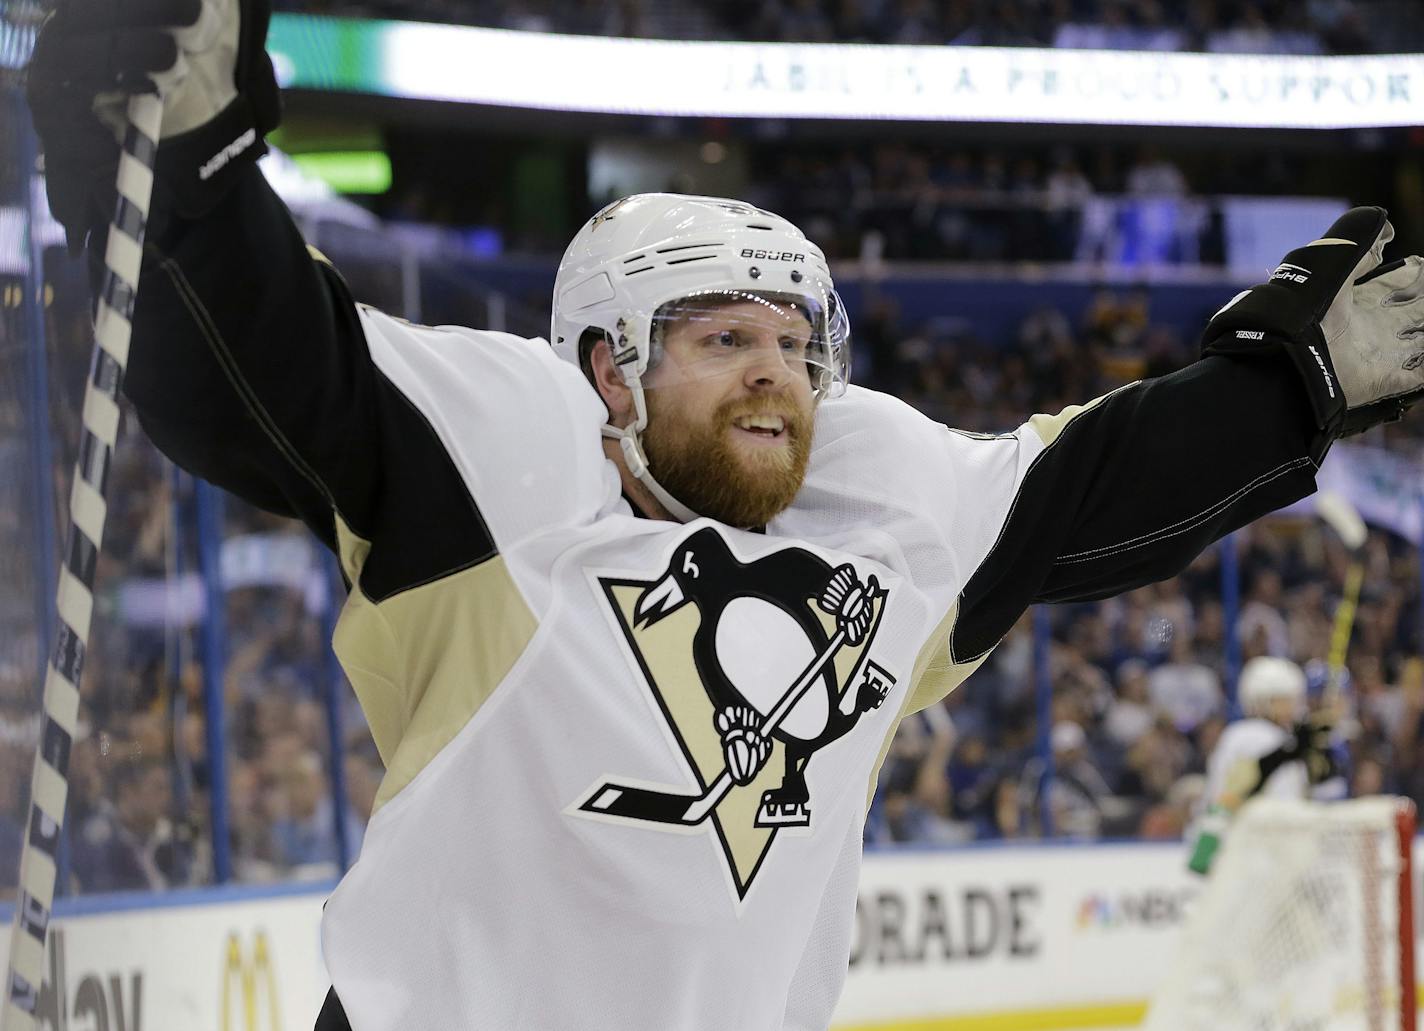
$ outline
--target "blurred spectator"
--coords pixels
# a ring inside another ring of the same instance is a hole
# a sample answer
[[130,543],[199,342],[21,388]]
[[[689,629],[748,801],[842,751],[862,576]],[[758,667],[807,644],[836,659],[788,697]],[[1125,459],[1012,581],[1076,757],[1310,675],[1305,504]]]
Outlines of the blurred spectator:
[[255,763],[236,759],[228,766],[229,847],[238,880],[250,882],[264,882],[278,879],[281,870],[273,837],[274,827],[265,805],[261,772]]
[[1092,839],[1100,836],[1105,817],[1109,815],[1111,792],[1106,781],[1090,758],[1086,734],[1081,725],[1071,721],[1061,721],[1053,726],[1049,740],[1053,759],[1051,773],[1045,781],[1039,759],[1032,759],[1024,767],[1023,783],[1025,795],[1034,799],[1039,806],[1045,793],[1055,835],[1066,837]]
[[335,808],[321,757],[312,750],[303,750],[293,755],[278,768],[272,789],[275,820],[271,828],[276,859],[283,866],[305,874],[329,876],[337,872],[338,848]]
[[172,803],[171,773],[160,761],[135,756],[112,766],[109,774],[113,800],[102,798],[95,812],[79,825],[73,841],[73,875],[84,892],[159,890],[187,884],[193,855],[191,838],[169,820]]
[[1237,623],[1237,633],[1246,658],[1264,655],[1288,658],[1290,645],[1289,629],[1281,612],[1282,588],[1280,573],[1274,568],[1261,568],[1253,577]]
[[1193,816],[1199,811],[1205,784],[1205,778],[1198,773],[1179,777],[1172,785],[1165,799],[1150,806],[1143,814],[1136,835],[1144,840],[1181,841]]
[[1155,709],[1169,719],[1173,727],[1184,733],[1189,733],[1197,728],[1209,717],[1217,713],[1224,704],[1219,675],[1212,669],[1198,662],[1193,655],[1189,632],[1173,631],[1171,638],[1168,660],[1151,671],[1147,679],[1148,694]]
[[983,736],[977,734],[961,739],[946,769],[946,776],[950,793],[952,814],[958,822],[971,824],[976,828],[977,836],[992,836],[992,806],[995,787],[1003,775],[1003,770],[991,762],[988,746]]
[[935,705],[904,720],[896,731],[883,771],[883,802],[868,832],[873,839],[886,842],[923,841],[950,843],[966,841],[976,836],[974,824],[961,818],[955,803],[957,795],[954,779],[949,775],[951,755],[956,751],[957,733],[952,719],[943,705]]
[[1134,658],[1123,662],[1118,668],[1116,697],[1109,709],[1104,722],[1104,729],[1112,742],[1120,748],[1128,749],[1151,729],[1156,717],[1150,701],[1148,682],[1148,667],[1145,661]]
[[1044,257],[1050,260],[1071,261],[1076,255],[1084,209],[1094,197],[1094,188],[1070,151],[1061,150],[1055,155],[1053,168],[1046,179],[1044,200],[1049,238],[1049,246]]
[[1155,148],[1143,146],[1136,161],[1128,171],[1126,183],[1128,193],[1144,197],[1182,197],[1189,192],[1185,177],[1177,166],[1164,158]]
[[1200,765],[1200,751],[1193,748],[1191,740],[1183,734],[1165,717],[1159,717],[1156,723],[1129,748],[1125,756],[1124,772],[1117,789],[1124,796],[1150,802],[1165,800],[1175,784],[1194,764]]

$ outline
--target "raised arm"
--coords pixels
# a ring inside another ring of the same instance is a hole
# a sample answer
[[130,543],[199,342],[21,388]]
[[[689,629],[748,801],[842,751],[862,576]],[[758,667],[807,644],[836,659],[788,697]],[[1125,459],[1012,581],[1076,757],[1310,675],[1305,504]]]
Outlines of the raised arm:
[[1267,283],[1238,295],[1215,316],[1204,334],[1204,359],[1175,374],[1127,386],[1087,405],[1030,420],[1016,435],[1018,463],[1012,490],[991,507],[996,534],[964,588],[952,643],[955,660],[969,662],[995,645],[1029,603],[1092,600],[1171,576],[1223,534],[1313,492],[1315,471],[1334,439],[1401,416],[1424,390],[1424,261],[1417,257],[1381,266],[1382,248],[1394,235],[1381,208],[1358,208],[1341,217],[1321,239],[1290,253]]
[[420,522],[419,510],[434,504],[446,512],[470,512],[469,525],[426,526],[392,585],[468,560],[478,517],[444,448],[427,423],[373,363],[356,308],[337,272],[310,250],[255,164],[278,117],[277,87],[263,45],[268,15],[266,0],[138,0],[120,5],[103,0],[64,0],[41,33],[30,70],[29,99],[45,150],[51,207],[68,231],[72,247],[86,241],[93,261],[102,253],[118,155],[114,132],[121,106],[101,98],[156,82],[164,88],[165,112],[140,288],[136,299],[126,391],[153,441],[178,464],[270,511],[302,518],[329,547],[337,548],[338,520],[356,537],[372,541],[383,524]]
[[150,438],[176,463],[266,509],[302,518],[330,545],[334,510],[353,523],[363,524],[372,508],[381,470],[379,385],[353,305],[335,271],[309,254],[286,210],[253,165],[236,177],[231,189],[202,219],[173,218],[148,248],[134,318],[134,336],[126,389]]
[[301,518],[329,545],[334,545],[333,513],[358,534],[368,538],[390,456],[385,443],[391,433],[406,432],[405,461],[443,460],[439,443],[403,418],[401,399],[372,363],[355,306],[335,270],[307,250],[286,209],[254,165],[234,177],[230,190],[201,219],[172,218],[148,248],[134,320],[134,336],[126,389],[150,438],[176,463],[266,509]]
[[1290,362],[1279,356],[1249,360],[1212,356],[1174,374],[1124,387],[1093,402],[1050,416],[1036,416],[1017,432],[1036,452],[1010,500],[998,537],[963,589],[953,651],[960,660],[973,659],[996,643],[1030,603],[1088,600],[1107,596],[1175,575],[1209,544],[1231,530],[1313,492],[1317,465],[1311,449],[1316,432],[1307,397]]

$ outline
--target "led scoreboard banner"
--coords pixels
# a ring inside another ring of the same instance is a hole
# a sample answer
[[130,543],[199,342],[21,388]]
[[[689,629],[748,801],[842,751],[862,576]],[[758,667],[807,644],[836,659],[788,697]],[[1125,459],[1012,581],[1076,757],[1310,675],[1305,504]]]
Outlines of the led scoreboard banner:
[[267,44],[285,87],[533,109],[668,116],[1159,125],[1333,129],[1424,125],[1424,54],[1321,57],[1014,48],[681,41],[577,36],[430,24],[277,14]]

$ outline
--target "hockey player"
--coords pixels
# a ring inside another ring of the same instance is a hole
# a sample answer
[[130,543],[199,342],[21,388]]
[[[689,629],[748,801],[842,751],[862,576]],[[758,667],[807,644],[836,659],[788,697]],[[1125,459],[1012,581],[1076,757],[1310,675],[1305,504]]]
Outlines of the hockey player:
[[1312,787],[1328,780],[1334,771],[1329,742],[1332,720],[1319,716],[1308,721],[1306,706],[1307,683],[1305,673],[1293,661],[1262,655],[1247,661],[1239,677],[1238,698],[1244,717],[1227,725],[1207,762],[1205,807],[1189,866],[1196,872],[1206,873],[1232,816],[1249,800],[1258,795],[1301,800],[1311,797]]
[[1249,797],[1259,793],[1272,797],[1303,799],[1310,795],[1311,786],[1326,780],[1330,764],[1328,751],[1321,739],[1329,736],[1323,729],[1333,725],[1332,711],[1326,706],[1307,722],[1307,677],[1300,667],[1288,660],[1263,655],[1249,661],[1242,669],[1237,693],[1244,718],[1233,722],[1224,730],[1209,761],[1206,797],[1233,812]]
[[1397,416],[1422,391],[1420,259],[1378,268],[1391,231],[1379,208],[1356,209],[1211,320],[1201,362],[993,437],[953,432],[884,395],[848,386],[848,331],[822,252],[786,220],[736,201],[651,194],[611,204],[580,229],[557,271],[550,344],[472,329],[417,327],[353,302],[337,271],[308,249],[253,162],[279,113],[259,0],[62,0],[35,46],[28,95],[44,148],[51,207],[75,241],[98,253],[113,200],[115,117],[124,93],[163,83],[166,113],[126,388],[150,437],[179,464],[270,510],[300,517],[340,559],[351,589],[333,641],[366,713],[387,770],[359,858],[325,906],[322,950],[334,984],[318,1026],[393,1029],[825,1029],[848,969],[864,817],[874,779],[898,721],[953,691],[1034,602],[1097,598],[1176,573],[1214,537],[1311,492],[1317,464],[1336,437]]

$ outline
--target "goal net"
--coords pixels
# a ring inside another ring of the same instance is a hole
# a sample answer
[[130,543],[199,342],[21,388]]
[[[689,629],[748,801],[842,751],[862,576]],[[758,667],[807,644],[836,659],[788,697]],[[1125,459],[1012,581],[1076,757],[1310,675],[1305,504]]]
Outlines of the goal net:
[[1415,817],[1412,802],[1381,797],[1329,804],[1261,798],[1245,806],[1232,827],[1203,892],[1191,910],[1179,954],[1152,1003],[1144,1029],[1154,1031],[1415,1031],[1415,989],[1410,855]]

